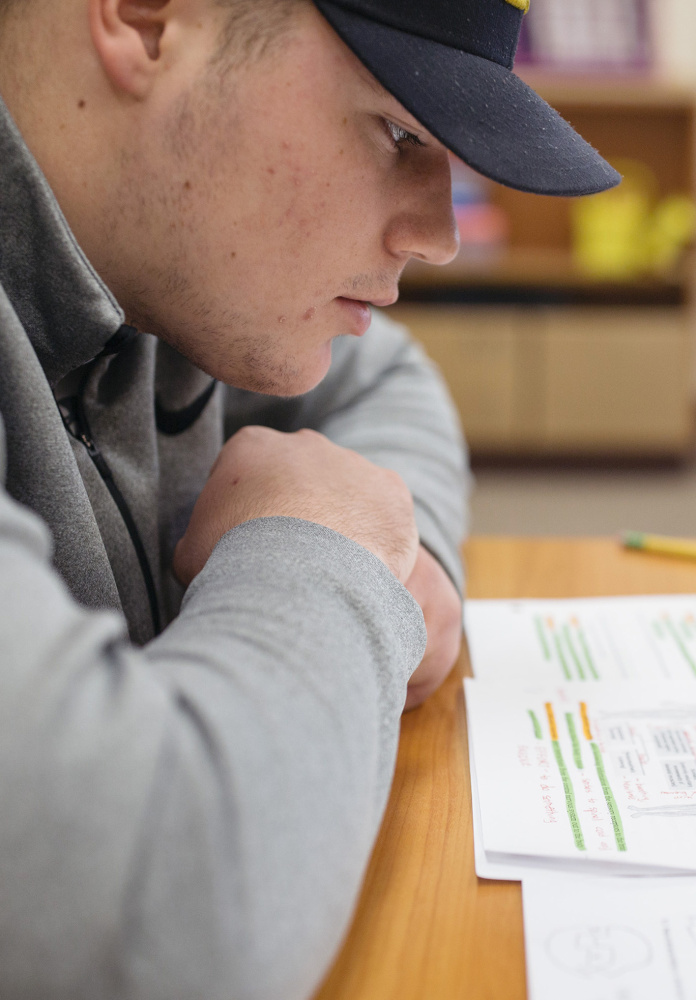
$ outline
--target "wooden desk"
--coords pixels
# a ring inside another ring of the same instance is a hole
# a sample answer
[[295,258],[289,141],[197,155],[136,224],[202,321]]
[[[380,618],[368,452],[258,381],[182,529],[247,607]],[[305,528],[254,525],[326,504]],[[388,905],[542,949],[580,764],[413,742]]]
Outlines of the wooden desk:
[[[345,945],[316,1000],[522,1000],[526,997],[520,885],[478,880],[474,871],[466,727],[461,677],[470,668],[465,654],[442,689],[420,709],[405,717],[394,784],[383,826],[373,855],[355,920]],[[550,539],[474,538],[465,549],[471,598],[594,596],[620,594],[696,592],[696,564],[624,551],[610,539]]]

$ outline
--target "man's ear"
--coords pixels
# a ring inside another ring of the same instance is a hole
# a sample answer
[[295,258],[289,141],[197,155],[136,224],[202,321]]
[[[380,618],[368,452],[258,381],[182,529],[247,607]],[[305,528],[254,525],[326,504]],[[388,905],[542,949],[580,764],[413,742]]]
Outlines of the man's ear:
[[93,44],[107,76],[115,88],[136,98],[145,98],[157,73],[157,64],[160,53],[160,41],[166,25],[166,10],[171,0],[89,0],[89,21]]

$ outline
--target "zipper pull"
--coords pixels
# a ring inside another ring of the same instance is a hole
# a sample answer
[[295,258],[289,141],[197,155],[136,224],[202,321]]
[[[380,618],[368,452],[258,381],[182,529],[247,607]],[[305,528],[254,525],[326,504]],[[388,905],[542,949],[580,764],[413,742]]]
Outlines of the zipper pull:
[[99,454],[93,441],[82,431],[79,436],[81,441],[89,453],[90,457],[94,457]]
[[85,432],[81,430],[79,438],[85,447],[91,459],[104,479],[113,479],[111,471],[105,459],[89,435]]

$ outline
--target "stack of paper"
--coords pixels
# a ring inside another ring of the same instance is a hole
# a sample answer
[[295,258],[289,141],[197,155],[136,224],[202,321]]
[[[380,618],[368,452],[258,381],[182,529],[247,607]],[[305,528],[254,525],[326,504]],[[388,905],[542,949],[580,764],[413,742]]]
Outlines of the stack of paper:
[[673,877],[696,872],[696,596],[543,601],[470,601],[464,615],[475,680],[465,680],[468,722],[477,874],[485,878],[523,880],[530,999],[630,1000],[653,997],[696,1000],[696,879]]
[[609,873],[696,872],[696,684],[636,682],[632,685],[608,682],[593,686],[577,682],[521,690],[488,682],[466,681],[472,771],[478,796],[477,873],[483,877],[519,879],[529,866],[587,870],[600,868]]

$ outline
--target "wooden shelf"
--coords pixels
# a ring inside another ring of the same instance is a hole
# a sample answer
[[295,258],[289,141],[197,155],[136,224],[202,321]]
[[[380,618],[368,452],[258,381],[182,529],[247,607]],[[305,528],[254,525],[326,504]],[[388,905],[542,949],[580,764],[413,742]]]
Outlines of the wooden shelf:
[[646,75],[618,74],[604,76],[551,73],[525,66],[516,74],[553,106],[560,105],[578,105],[606,110],[614,108],[624,112],[634,109],[680,110],[689,112],[693,107],[696,94],[696,89],[687,85]]
[[535,289],[547,288],[555,290],[564,289],[594,293],[599,297],[606,293],[637,293],[647,297],[654,295],[656,299],[678,296],[692,282],[693,258],[687,258],[676,271],[663,276],[646,275],[628,279],[600,278],[587,274],[577,266],[570,252],[556,249],[537,247],[513,247],[500,252],[493,251],[479,256],[462,254],[450,264],[443,267],[437,267],[413,260],[404,271],[402,283],[405,298],[424,290],[446,290],[476,287]]
[[[673,273],[620,280],[589,275],[576,265],[573,253],[574,199],[528,195],[490,182],[488,197],[508,218],[508,247],[479,257],[464,253],[444,268],[412,262],[404,273],[402,304],[393,311],[421,340],[446,377],[460,411],[472,452],[486,455],[679,457],[692,452],[696,310],[695,254],[687,254]],[[638,161],[653,173],[653,198],[696,192],[696,90],[640,77],[585,78],[556,76],[524,70],[524,78],[611,162]]]
[[410,329],[442,371],[458,406],[469,445],[474,454],[550,456],[554,455],[678,457],[691,449],[693,443],[692,372],[693,357],[692,336],[680,308],[550,306],[546,308],[515,306],[471,306],[412,303],[392,307],[390,314]]

